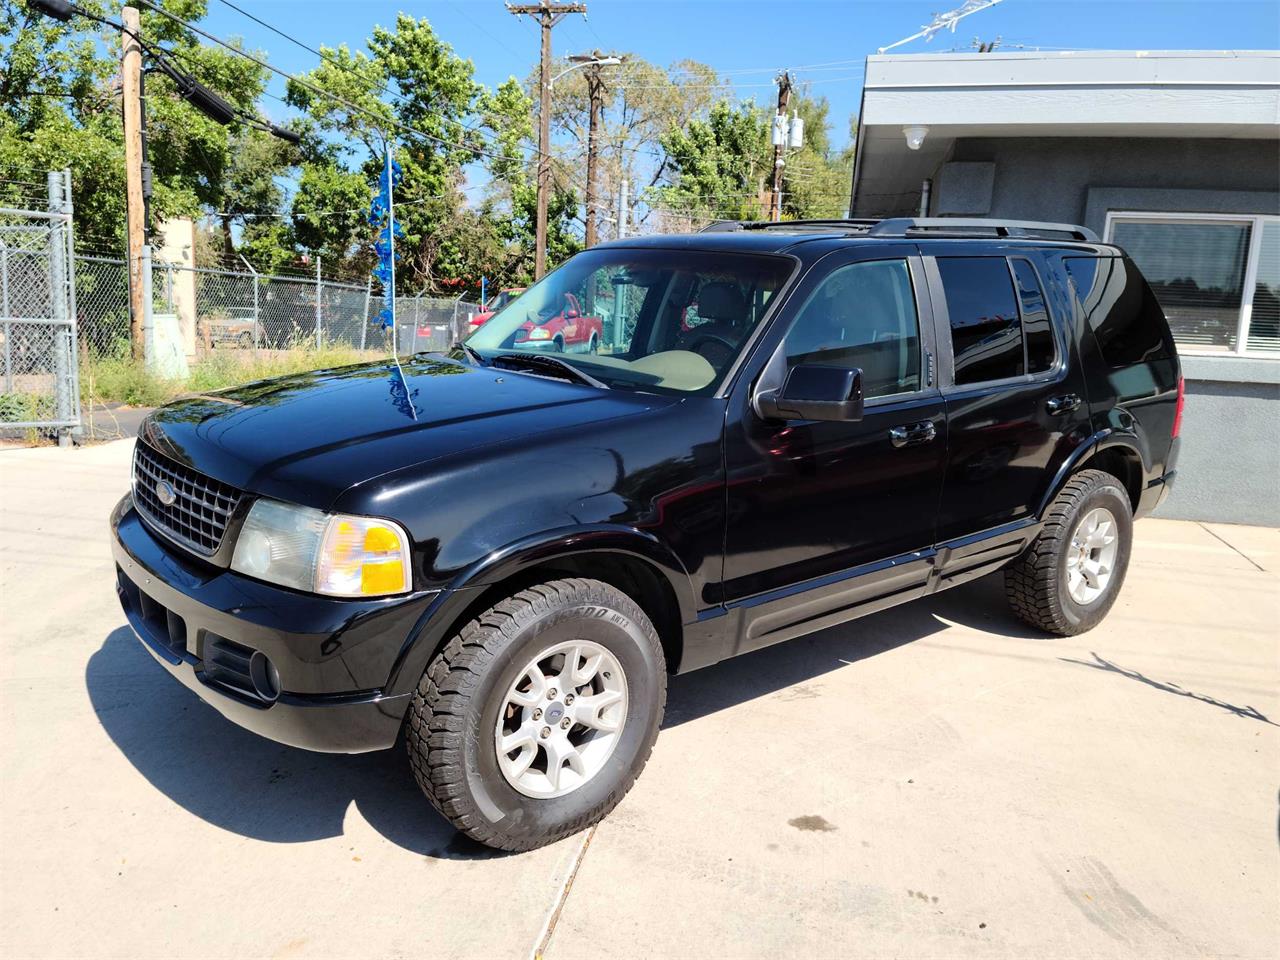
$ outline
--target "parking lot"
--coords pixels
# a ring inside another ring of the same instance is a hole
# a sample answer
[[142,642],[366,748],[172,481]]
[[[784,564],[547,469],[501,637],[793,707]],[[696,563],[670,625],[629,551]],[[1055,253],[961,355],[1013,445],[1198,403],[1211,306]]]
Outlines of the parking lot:
[[639,783],[612,816],[589,832],[527,855],[496,855],[455,834],[419,794],[400,752],[348,757],[302,753],[241,732],[168,678],[131,636],[115,598],[106,515],[128,483],[131,440],[77,450],[39,449],[0,451],[0,955],[112,957],[318,956],[447,957],[1275,957],[1280,939],[1280,859],[1277,794],[1280,783],[1280,530],[1153,520],[1141,521],[1127,585],[1109,619],[1093,633],[1065,640],[1037,635],[1007,614],[997,577],[674,680],[659,744]]

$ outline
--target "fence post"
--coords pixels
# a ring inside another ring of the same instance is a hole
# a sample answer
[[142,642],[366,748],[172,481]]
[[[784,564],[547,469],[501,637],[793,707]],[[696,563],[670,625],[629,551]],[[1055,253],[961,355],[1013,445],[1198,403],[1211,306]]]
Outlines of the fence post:
[[316,279],[315,284],[316,296],[315,311],[316,345],[317,349],[320,349],[322,345],[322,297],[321,274],[321,258],[317,254],[316,261]]
[[239,258],[250,272],[252,277],[254,319],[253,320],[253,347],[255,354],[259,349],[260,327],[259,304],[259,275],[243,254],[239,254]]
[[449,337],[449,341],[445,347],[446,350],[450,349],[453,345],[465,339],[461,334],[458,322],[458,308],[463,299],[465,292],[457,297],[454,302],[453,315],[450,326]]
[[414,324],[411,354],[417,354],[418,341],[420,326],[420,322],[421,292],[415,299]]
[[8,248],[0,239],[0,308],[3,312],[4,320],[4,339],[5,388],[7,393],[13,392],[11,314],[10,306],[8,262]]
[[366,339],[369,322],[369,309],[371,297],[372,275],[367,280],[363,314],[363,322],[361,326],[360,341],[360,350],[364,351],[366,347]]
[[[58,429],[58,446],[69,446],[71,441],[69,429],[65,422],[73,419],[73,400],[71,390],[68,301],[66,231],[68,227],[67,220],[50,220],[48,238],[48,264],[52,313],[51,347],[53,356],[55,419],[60,422]],[[47,175],[48,206],[51,213],[65,214],[63,175],[60,171],[50,171]]]
[[69,392],[76,424],[71,431],[72,436],[83,436],[83,428],[80,396],[79,363],[78,315],[76,301],[75,254],[74,241],[74,209],[71,173],[69,167],[61,171],[63,183],[62,197],[63,201],[62,208],[67,217],[64,223],[62,238],[65,244],[67,268],[67,303],[69,324],[67,328],[68,359],[70,366]]
[[150,244],[143,244],[140,249],[140,267],[139,274],[143,292],[143,331],[144,365],[149,369],[153,368],[156,360],[154,320],[154,298],[152,268],[152,249]]

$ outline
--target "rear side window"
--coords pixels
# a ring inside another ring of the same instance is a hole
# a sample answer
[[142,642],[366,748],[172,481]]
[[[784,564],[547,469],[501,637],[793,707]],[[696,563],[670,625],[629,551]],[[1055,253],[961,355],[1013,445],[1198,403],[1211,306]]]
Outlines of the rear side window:
[[937,263],[942,281],[949,318],[954,360],[954,382],[961,385],[1019,377],[1026,371],[1017,302],[1008,263],[1003,257],[962,257],[958,258],[938,258]]
[[1022,315],[1022,327],[1026,353],[1027,372],[1033,374],[1045,372],[1053,366],[1055,355],[1055,345],[1047,308],[1038,275],[1030,261],[1013,257],[1010,261],[1017,288]]
[[1125,258],[1064,258],[1078,301],[1096,340],[1105,362],[1112,368],[1170,358],[1171,350],[1165,319],[1153,292],[1134,264]]

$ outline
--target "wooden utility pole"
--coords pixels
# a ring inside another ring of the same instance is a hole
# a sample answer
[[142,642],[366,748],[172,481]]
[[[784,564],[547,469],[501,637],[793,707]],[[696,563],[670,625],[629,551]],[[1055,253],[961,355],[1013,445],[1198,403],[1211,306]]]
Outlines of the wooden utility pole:
[[508,11],[517,16],[530,15],[539,22],[541,29],[539,153],[538,161],[535,269],[535,279],[542,278],[546,268],[547,223],[551,168],[550,161],[551,66],[552,59],[551,30],[565,16],[571,13],[587,14],[586,3],[570,3],[541,0],[535,4],[507,5]]
[[784,157],[787,141],[786,117],[792,88],[792,81],[788,72],[784,71],[777,79],[779,89],[777,110],[772,133],[774,144],[774,157],[773,186],[770,203],[770,220],[775,222],[781,220],[783,174],[785,161]]
[[127,213],[126,222],[130,309],[130,335],[132,356],[138,360],[144,359],[144,297],[150,293],[144,289],[142,271],[143,246],[145,242],[145,215],[143,187],[143,151],[141,90],[142,78],[142,49],[136,38],[140,30],[140,15],[137,7],[125,6],[121,11],[123,30],[121,36],[121,70]]
[[597,49],[592,55],[569,57],[571,61],[588,63],[585,73],[590,105],[589,110],[588,139],[587,145],[585,246],[589,248],[597,244],[598,194],[597,188],[598,150],[597,137],[603,101],[604,86],[600,61],[606,57]]

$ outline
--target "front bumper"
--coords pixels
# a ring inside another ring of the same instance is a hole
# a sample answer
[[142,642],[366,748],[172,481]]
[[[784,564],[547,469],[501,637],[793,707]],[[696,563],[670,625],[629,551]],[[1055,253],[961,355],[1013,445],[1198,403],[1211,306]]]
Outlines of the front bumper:
[[[400,653],[422,629],[436,592],[379,600],[340,600],[297,593],[201,563],[163,542],[146,527],[126,495],[111,516],[112,546],[117,569],[117,592],[132,629],[152,656],[176,679],[234,723],[278,742],[321,752],[356,753],[393,746],[410,699],[410,694],[386,695],[383,690]],[[257,652],[268,659],[276,675],[278,694],[264,699],[252,681],[248,665]]]

